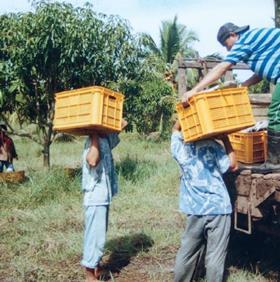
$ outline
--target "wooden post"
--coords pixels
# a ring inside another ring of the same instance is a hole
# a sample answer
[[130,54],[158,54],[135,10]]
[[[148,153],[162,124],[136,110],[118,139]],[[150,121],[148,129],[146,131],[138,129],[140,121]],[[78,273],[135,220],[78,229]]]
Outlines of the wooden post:
[[186,69],[184,65],[184,60],[182,56],[180,54],[178,57],[178,92],[179,98],[186,92],[187,88],[187,86],[185,72]]
[[275,12],[275,27],[279,28],[280,26],[280,0],[274,0]]
[[[200,77],[198,78],[203,78],[204,74],[208,72],[208,70],[214,68],[217,64],[221,62],[222,61],[214,60],[205,60],[202,64],[201,60],[184,60],[182,56],[178,56],[178,93],[179,99],[187,90],[187,86],[185,74],[185,70],[188,68],[193,69],[197,69],[199,73]],[[236,65],[232,66],[230,70],[226,72],[225,79],[226,81],[231,80],[233,80],[233,74],[232,70],[236,69],[237,70],[247,70],[249,69],[248,65],[247,65],[243,63],[237,63]]]
[[225,75],[225,81],[232,81],[233,79],[233,75],[232,70],[230,70],[226,72]]

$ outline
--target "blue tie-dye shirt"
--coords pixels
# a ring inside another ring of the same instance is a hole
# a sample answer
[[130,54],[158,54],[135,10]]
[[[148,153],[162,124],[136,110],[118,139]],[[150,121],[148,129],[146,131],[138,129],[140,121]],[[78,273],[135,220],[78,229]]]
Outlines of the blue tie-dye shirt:
[[180,186],[180,198],[179,202],[180,208],[184,213],[191,215],[213,215],[230,214],[232,210],[231,204],[228,192],[222,177],[222,174],[226,172],[229,168],[230,164],[229,158],[225,152],[223,146],[213,140],[202,140],[194,142],[185,143],[180,132],[173,132],[171,139],[171,149],[172,155],[179,165],[181,169]]
[[99,137],[99,145],[100,161],[96,167],[92,167],[87,163],[86,157],[91,145],[91,141],[89,137],[86,140],[83,153],[82,162],[82,190],[84,193],[84,200],[83,202],[84,206],[101,205],[110,205],[112,198],[118,191],[118,187],[117,178],[115,172],[114,164],[111,150],[119,143],[119,138],[117,133],[112,133],[103,138]]

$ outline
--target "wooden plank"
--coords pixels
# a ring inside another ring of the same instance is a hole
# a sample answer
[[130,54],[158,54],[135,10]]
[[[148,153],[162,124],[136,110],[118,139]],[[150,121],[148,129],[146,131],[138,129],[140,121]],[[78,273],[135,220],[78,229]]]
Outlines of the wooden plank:
[[252,105],[259,105],[268,106],[271,102],[272,95],[268,93],[269,94],[249,94],[249,98]]
[[254,114],[254,116],[258,116],[261,117],[259,116],[265,117],[267,116],[268,108],[266,107],[254,107],[253,105],[252,109]]
[[233,79],[233,73],[231,69],[229,72],[228,70],[225,74],[225,81],[232,81]]
[[179,97],[180,99],[185,92],[186,92],[187,88],[186,77],[185,72],[185,68],[182,68],[181,66],[183,63],[183,59],[181,55],[178,60],[179,61],[178,74],[178,91]]
[[268,107],[271,101],[271,94],[267,93],[268,94],[249,94],[249,98],[252,106],[252,110],[256,121],[266,120],[267,119]]
[[[202,69],[206,68],[209,69],[213,68],[222,61],[204,61],[201,63],[197,61],[184,61],[179,64],[179,67],[184,68],[189,68]],[[247,64],[241,63],[237,63],[236,65],[232,66],[231,70],[232,69],[247,70],[249,70],[249,68]]]

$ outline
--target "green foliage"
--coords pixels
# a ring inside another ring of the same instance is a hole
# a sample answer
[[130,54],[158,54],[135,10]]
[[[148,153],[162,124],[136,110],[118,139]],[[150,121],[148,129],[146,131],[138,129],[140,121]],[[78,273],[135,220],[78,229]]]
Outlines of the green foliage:
[[199,74],[198,70],[194,69],[186,69],[185,72],[186,80],[187,84],[187,88],[190,89],[191,89],[198,83],[199,79]]
[[194,57],[195,52],[190,46],[193,42],[198,40],[197,35],[191,30],[187,30],[186,26],[177,23],[177,19],[176,15],[172,21],[163,21],[162,26],[160,30],[161,41],[161,45],[160,49],[165,62],[172,64],[176,56],[179,52],[185,57]]
[[60,133],[56,134],[56,136],[54,140],[56,142],[72,142],[76,140],[76,137],[73,135],[65,133]]
[[145,40],[139,40],[131,33],[131,29],[127,22],[116,16],[108,16],[95,13],[90,5],[80,8],[73,8],[71,4],[43,1],[34,1],[35,13],[9,14],[0,16],[0,83],[1,87],[0,104],[1,115],[15,110],[19,121],[36,124],[38,128],[38,135],[31,137],[44,147],[44,155],[49,156],[49,147],[53,138],[52,123],[54,115],[54,94],[59,91],[91,85],[107,85],[111,82],[115,82],[134,79],[141,74],[141,64],[146,53]]
[[[167,20],[162,22],[162,25],[160,29],[160,44],[159,48],[150,36],[145,34],[143,36],[143,40],[145,43],[148,50],[154,54],[153,56],[149,56],[149,59],[144,61],[149,61],[152,57],[154,61],[150,66],[156,66],[161,70],[161,74],[165,74],[165,80],[170,81],[172,84],[176,82],[176,76],[178,65],[177,59],[179,55],[185,58],[198,58],[198,52],[193,49],[192,46],[193,42],[198,41],[198,38],[194,31],[187,29],[187,27],[177,22],[177,18],[175,15],[173,21]],[[197,81],[197,72],[192,70],[190,75],[188,72],[188,85],[193,84]],[[158,58],[156,62],[154,58]]]
[[93,85],[102,85],[122,92],[126,95],[124,113],[130,124],[127,130],[131,130],[134,124],[139,132],[145,134],[159,130],[163,133],[169,130],[169,123],[170,117],[173,112],[174,96],[172,88],[165,80],[165,75],[168,63],[175,59],[176,53],[190,54],[192,50],[189,45],[198,38],[192,31],[187,31],[185,26],[178,24],[176,16],[172,22],[164,21],[162,31],[162,45],[159,50],[149,35],[145,34],[133,35],[130,27],[126,21],[116,16],[109,16],[95,13],[89,4],[82,8],[75,8],[69,4],[45,1],[33,1],[35,12],[8,14],[0,16],[0,83],[1,87],[0,98],[0,115],[7,117],[7,113],[16,112],[20,124],[36,124],[35,134],[25,133],[24,135],[43,146],[44,164],[49,165],[50,146],[55,137],[52,129],[54,113],[54,94],[59,91]]
[[0,81],[6,84],[5,92],[18,95],[18,100],[22,103],[16,103],[20,115],[25,117],[31,122],[40,122],[41,126],[45,126],[47,121],[51,122],[53,109],[54,95],[57,91],[91,85],[105,85],[110,81],[114,81],[133,74],[135,65],[137,63],[136,48],[134,44],[134,39],[126,22],[117,17],[110,17],[95,14],[90,7],[74,9],[71,5],[55,3],[49,4],[42,2],[37,5],[35,13],[30,13],[1,17],[1,26],[5,26],[1,33],[1,37],[5,45],[1,59],[5,67],[13,73],[13,79],[11,84],[4,80]]
[[136,113],[136,117],[142,113],[141,117],[135,120],[137,131],[141,132],[146,134],[158,130],[158,127],[162,118],[169,120],[174,110],[173,106],[175,97],[171,102],[167,98],[172,96],[173,92],[171,87],[164,81],[154,79],[156,80],[144,82],[142,85],[142,90],[141,94],[138,98],[135,107]]
[[[126,102],[124,111],[128,118],[131,124],[135,124],[137,132],[144,134],[148,134],[155,131],[162,130],[164,131],[168,123],[170,118],[174,111],[174,107],[175,95],[171,86],[161,78],[153,77],[152,79],[144,81],[140,81],[136,82],[131,81],[130,83],[122,85],[125,92],[129,93],[126,98]],[[162,123],[163,128],[159,128]]]
[[[63,169],[56,167],[56,168],[47,172],[43,173],[34,173],[29,176],[27,182],[22,184],[17,187],[16,185],[11,186],[7,186],[4,191],[1,188],[1,194],[4,195],[8,190],[12,189],[14,196],[6,198],[2,196],[0,197],[1,199],[0,203],[2,207],[11,205],[23,208],[36,207],[50,201],[60,201],[67,194],[80,194],[80,178],[78,177],[74,180],[67,176],[67,175]],[[26,193],[20,197],[20,189],[26,189]]]
[[120,91],[125,94],[124,115],[129,122],[127,129],[129,132],[135,128],[140,134],[148,134],[154,131],[159,130],[164,131],[167,123],[174,110],[173,104],[174,106],[175,93],[171,86],[164,78],[164,74],[166,65],[162,59],[151,51],[150,42],[150,38],[142,34],[138,41],[142,42],[145,41],[145,45],[140,45],[146,47],[141,51],[146,54],[141,61],[140,65],[136,71],[134,79],[123,79],[116,82],[110,82],[109,87]]
[[256,84],[249,87],[249,92],[252,93],[256,93],[254,94],[261,93],[270,93],[270,84],[267,79],[264,78],[263,80]]

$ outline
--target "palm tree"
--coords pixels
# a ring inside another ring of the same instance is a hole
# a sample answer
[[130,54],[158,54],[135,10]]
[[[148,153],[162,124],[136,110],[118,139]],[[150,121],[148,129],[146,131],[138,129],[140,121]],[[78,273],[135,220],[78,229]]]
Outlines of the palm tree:
[[186,26],[181,24],[177,24],[177,16],[175,16],[172,22],[168,20],[162,22],[162,26],[160,29],[160,48],[161,54],[165,62],[169,64],[173,63],[176,56],[179,52],[184,57],[194,56],[195,52],[190,46],[194,41],[198,41],[198,37],[192,30],[188,30]]
[[197,56],[197,52],[190,46],[194,42],[199,40],[195,32],[191,30],[188,30],[186,26],[177,22],[177,17],[176,15],[172,21],[168,20],[162,22],[162,25],[160,29],[160,45],[159,52],[162,58],[166,65],[165,76],[166,80],[172,83],[173,86],[176,87],[176,74],[178,66],[177,60],[179,56],[186,58],[193,58]]
[[[178,57],[180,56],[184,58],[198,58],[198,52],[191,47],[192,43],[198,41],[198,37],[194,31],[190,30],[184,25],[177,22],[177,16],[175,16],[173,20],[168,20],[162,21],[162,24],[160,28],[160,44],[158,47],[151,36],[145,33],[140,34],[140,39],[142,44],[148,51],[147,53],[153,57],[154,55],[158,60],[158,64],[165,67],[163,73],[166,81],[170,82],[175,89],[176,87],[176,75],[178,67]],[[193,70],[189,70],[187,77],[192,76],[192,80],[196,80],[195,77],[197,76]]]
[[163,61],[167,64],[173,64],[174,61],[179,52],[185,58],[189,57],[193,58],[197,56],[197,52],[190,46],[194,42],[199,40],[195,32],[191,30],[188,30],[186,26],[181,24],[177,23],[177,17],[176,15],[172,21],[168,20],[162,21],[162,25],[160,29],[160,46],[158,47],[151,36],[143,32],[140,37],[143,44],[145,46],[156,55],[160,56]]

